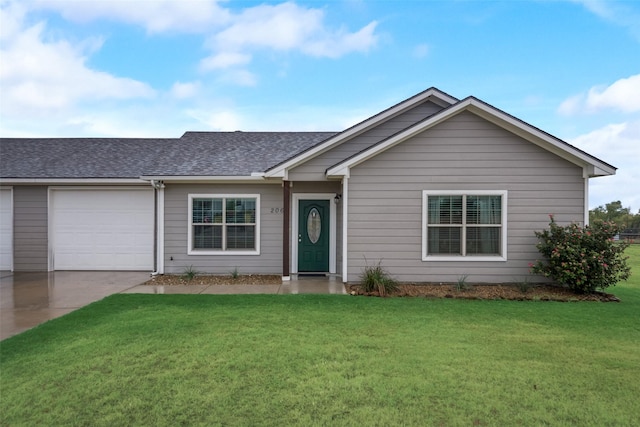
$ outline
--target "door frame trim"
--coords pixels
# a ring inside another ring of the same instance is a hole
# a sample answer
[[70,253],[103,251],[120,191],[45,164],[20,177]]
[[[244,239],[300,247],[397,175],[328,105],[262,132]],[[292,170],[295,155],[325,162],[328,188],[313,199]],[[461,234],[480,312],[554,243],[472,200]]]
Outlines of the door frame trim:
[[298,273],[298,238],[299,228],[298,224],[299,220],[299,202],[302,200],[328,200],[330,209],[329,226],[330,235],[329,244],[329,274],[336,274],[336,247],[337,237],[336,204],[334,203],[335,193],[293,193],[293,202],[291,208],[292,212],[291,217],[291,271],[294,275]]

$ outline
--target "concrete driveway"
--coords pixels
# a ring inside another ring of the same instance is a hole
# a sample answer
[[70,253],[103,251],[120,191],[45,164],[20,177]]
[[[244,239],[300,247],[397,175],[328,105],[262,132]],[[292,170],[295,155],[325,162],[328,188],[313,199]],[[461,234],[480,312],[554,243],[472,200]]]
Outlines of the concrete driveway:
[[0,340],[10,337],[47,321],[63,315],[115,293],[178,294],[186,293],[191,294],[301,294],[305,293],[326,294],[346,294],[344,285],[334,277],[315,277],[295,278],[282,284],[268,285],[203,285],[181,286],[158,286],[140,285],[151,277],[149,272],[75,271],[40,272],[26,272],[14,273],[2,271],[0,275]]
[[28,272],[22,273],[0,272],[0,340],[10,337],[33,327],[48,320],[61,316],[81,307],[115,293],[123,292],[144,282],[149,279],[149,272],[97,272],[60,271],[56,272]]

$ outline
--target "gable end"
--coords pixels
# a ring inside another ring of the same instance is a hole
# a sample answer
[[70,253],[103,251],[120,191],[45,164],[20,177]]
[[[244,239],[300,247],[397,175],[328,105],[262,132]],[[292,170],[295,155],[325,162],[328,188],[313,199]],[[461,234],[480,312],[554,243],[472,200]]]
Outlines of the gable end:
[[445,108],[457,102],[457,99],[433,87],[432,87],[385,110],[357,124],[305,151],[269,169],[265,173],[265,178],[278,177],[282,178],[287,176],[288,170],[301,164],[367,131],[416,106],[428,101],[432,102],[440,107]]
[[468,111],[548,151],[553,153],[566,160],[583,168],[587,177],[614,175],[617,168],[545,132],[474,97],[470,96],[459,102],[424,120],[381,141],[377,144],[327,169],[326,176],[332,178],[348,177],[350,168],[355,166],[398,144],[459,114],[464,111]]

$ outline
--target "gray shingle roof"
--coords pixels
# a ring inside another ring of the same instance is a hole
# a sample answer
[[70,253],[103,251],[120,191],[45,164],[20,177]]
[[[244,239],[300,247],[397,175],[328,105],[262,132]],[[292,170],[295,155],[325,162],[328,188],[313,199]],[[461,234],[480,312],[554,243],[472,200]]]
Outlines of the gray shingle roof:
[[282,161],[294,156],[334,135],[335,132],[186,132],[171,151],[174,158],[160,156],[156,164],[144,170],[146,175],[207,176],[211,175],[228,176],[244,176],[249,175],[253,172],[263,172]]
[[246,176],[254,172],[262,172],[275,165],[298,154],[335,134],[331,132],[187,132],[180,138],[165,139],[113,138],[0,138],[0,178],[137,178],[143,175],[180,176]]

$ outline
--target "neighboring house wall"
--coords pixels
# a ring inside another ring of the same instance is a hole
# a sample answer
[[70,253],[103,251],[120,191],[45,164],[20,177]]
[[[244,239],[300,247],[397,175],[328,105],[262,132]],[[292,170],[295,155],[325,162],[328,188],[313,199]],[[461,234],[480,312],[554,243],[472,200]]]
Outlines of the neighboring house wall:
[[[469,282],[512,282],[522,280],[528,275],[528,263],[539,257],[535,244],[534,230],[542,230],[548,226],[549,214],[554,214],[559,223],[582,222],[584,213],[584,181],[581,168],[468,112],[464,112],[406,141],[351,169],[349,182],[348,281],[356,281],[367,261],[370,265],[379,262],[397,279],[404,282],[454,282],[466,274]],[[508,190],[507,246],[508,261],[422,261],[422,194],[423,190]]]
[[[236,268],[240,274],[282,274],[282,254],[283,192],[280,182],[276,185],[264,184],[223,184],[215,185],[167,184],[165,190],[165,274],[180,274],[191,266],[199,272],[227,275]],[[224,194],[235,195],[260,194],[260,255],[188,255],[189,194]]]
[[428,101],[417,106],[410,110],[390,119],[374,128],[365,132],[318,156],[293,169],[289,173],[289,179],[293,181],[321,181],[325,180],[325,173],[326,169],[357,153],[370,147],[376,143],[399,131],[412,125],[441,110],[442,107]]
[[14,214],[14,271],[48,271],[48,198],[46,186],[13,186]]

